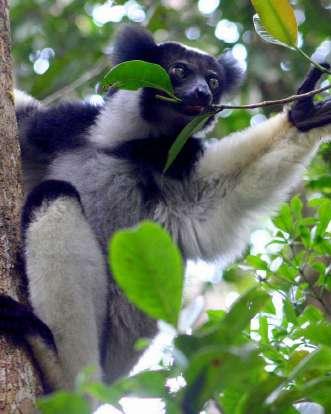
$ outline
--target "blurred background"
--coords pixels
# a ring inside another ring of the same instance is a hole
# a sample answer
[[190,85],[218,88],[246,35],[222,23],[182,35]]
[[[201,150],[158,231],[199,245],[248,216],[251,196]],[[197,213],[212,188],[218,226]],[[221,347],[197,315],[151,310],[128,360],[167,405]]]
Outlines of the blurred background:
[[[90,97],[96,93],[96,85],[109,66],[107,60],[114,34],[121,24],[129,22],[143,25],[153,32],[157,41],[177,40],[217,55],[230,48],[234,55],[247,70],[247,78],[240,95],[240,102],[246,103],[264,99],[275,99],[292,94],[309,67],[297,53],[284,48],[265,43],[256,35],[252,23],[253,9],[249,0],[172,0],[130,1],[30,0],[10,0],[13,46],[16,71],[17,86],[38,98],[51,103],[60,98]],[[297,20],[300,25],[301,41],[306,52],[311,54],[321,43],[325,50],[330,47],[331,6],[331,0],[291,0],[295,7]],[[263,120],[263,112],[232,111],[222,114],[223,120],[219,123],[216,135],[221,136],[250,124]]]

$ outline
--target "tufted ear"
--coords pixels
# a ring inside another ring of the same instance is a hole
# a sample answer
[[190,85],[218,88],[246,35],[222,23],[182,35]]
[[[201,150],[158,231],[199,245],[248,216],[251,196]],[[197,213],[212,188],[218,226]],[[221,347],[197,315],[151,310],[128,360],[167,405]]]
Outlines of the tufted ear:
[[126,25],[121,29],[117,35],[111,56],[113,65],[115,65],[125,61],[136,60],[142,60],[154,63],[157,59],[158,47],[150,33],[138,26]]
[[238,61],[234,57],[230,51],[223,54],[217,59],[218,63],[222,66],[225,76],[224,88],[224,92],[228,93],[233,91],[238,88],[241,84],[245,76],[245,72],[243,70],[240,66]]

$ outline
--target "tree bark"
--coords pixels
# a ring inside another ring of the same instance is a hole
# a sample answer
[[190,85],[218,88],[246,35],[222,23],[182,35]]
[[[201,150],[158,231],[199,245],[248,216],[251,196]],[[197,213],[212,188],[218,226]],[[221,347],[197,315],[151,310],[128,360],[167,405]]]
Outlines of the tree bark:
[[[12,89],[12,66],[10,50],[10,38],[8,5],[7,0],[0,0],[0,293],[5,293],[15,298],[23,298],[19,288],[20,275],[16,265],[19,246],[19,221],[22,196],[20,157]],[[0,336],[0,413],[30,413],[34,411],[35,401],[35,396],[40,393],[41,389],[39,378],[28,354],[25,349],[19,348],[4,336]]]

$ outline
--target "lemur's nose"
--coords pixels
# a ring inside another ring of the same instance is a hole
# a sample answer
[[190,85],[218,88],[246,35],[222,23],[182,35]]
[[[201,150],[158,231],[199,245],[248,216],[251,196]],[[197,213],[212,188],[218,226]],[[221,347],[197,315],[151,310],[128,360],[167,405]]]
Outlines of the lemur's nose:
[[195,95],[199,102],[204,105],[208,105],[211,104],[212,98],[212,96],[207,85],[198,85],[195,91]]

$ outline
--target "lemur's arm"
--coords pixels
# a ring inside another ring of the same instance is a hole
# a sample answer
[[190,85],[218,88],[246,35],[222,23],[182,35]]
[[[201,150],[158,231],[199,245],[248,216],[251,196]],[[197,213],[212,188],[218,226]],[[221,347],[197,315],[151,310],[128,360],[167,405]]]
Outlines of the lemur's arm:
[[[226,262],[232,259],[242,251],[247,241],[249,232],[256,223],[255,218],[261,217],[261,213],[270,213],[274,211],[281,201],[285,200],[289,193],[301,178],[305,167],[314,155],[320,143],[331,138],[331,99],[315,105],[312,98],[307,98],[295,104],[289,113],[285,112],[278,115],[263,123],[238,133],[233,134],[208,147],[198,166],[198,175],[208,182],[214,201],[213,205],[208,214],[208,224],[200,237],[204,237],[204,244],[209,238],[205,251],[211,250],[211,256],[216,256],[221,252]],[[321,75],[317,69],[313,69],[300,89],[301,93],[311,90]]]

